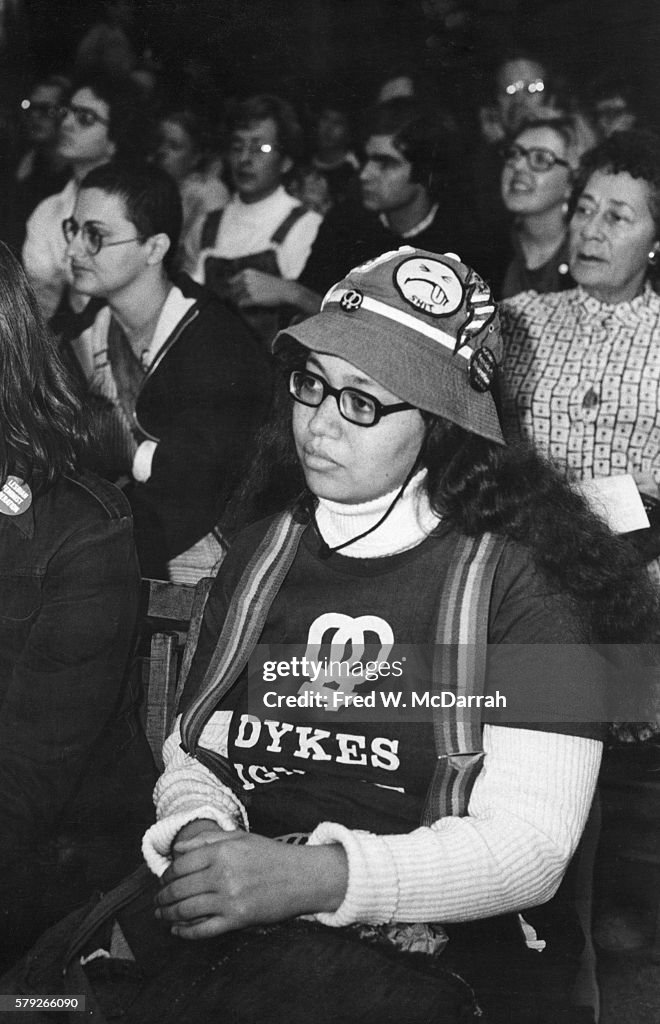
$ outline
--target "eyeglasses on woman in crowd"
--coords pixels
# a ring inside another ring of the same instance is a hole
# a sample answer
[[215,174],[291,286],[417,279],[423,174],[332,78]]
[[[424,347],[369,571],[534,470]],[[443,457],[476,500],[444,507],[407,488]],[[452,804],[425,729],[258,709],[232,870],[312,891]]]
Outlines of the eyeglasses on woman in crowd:
[[375,425],[383,416],[413,408],[409,403],[385,405],[373,396],[354,388],[348,387],[335,389],[322,377],[310,371],[304,370],[291,372],[289,384],[290,394],[295,401],[310,407],[319,407],[328,395],[335,398],[341,416],[350,423],[366,427]]
[[89,128],[98,123],[109,127],[110,120],[104,117],[90,107],[70,103],[60,107],[60,119],[63,120],[70,113],[74,118],[78,126],[82,128]]
[[83,245],[88,255],[93,256],[97,255],[101,249],[130,243],[136,241],[142,243],[143,239],[141,235],[132,236],[131,238],[109,241],[99,228],[92,223],[86,222],[80,226],[74,217],[69,217],[62,222],[62,230],[67,243],[70,244],[80,232]]
[[571,166],[568,161],[557,156],[552,150],[542,147],[533,147],[527,148],[515,143],[501,147],[500,153],[505,163],[514,164],[522,158],[533,172],[547,172],[557,165],[567,167]]

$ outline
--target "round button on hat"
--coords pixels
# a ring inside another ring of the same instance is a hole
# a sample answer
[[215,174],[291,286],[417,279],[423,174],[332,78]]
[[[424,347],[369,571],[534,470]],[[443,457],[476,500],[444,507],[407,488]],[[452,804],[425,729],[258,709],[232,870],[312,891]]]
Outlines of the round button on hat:
[[404,245],[354,268],[326,294],[319,313],[280,332],[274,341],[274,349],[290,337],[310,350],[340,357],[363,371],[403,401],[456,423],[465,429],[499,443],[504,441],[492,392],[502,354],[502,343],[496,306],[486,282],[452,253],[436,254]]

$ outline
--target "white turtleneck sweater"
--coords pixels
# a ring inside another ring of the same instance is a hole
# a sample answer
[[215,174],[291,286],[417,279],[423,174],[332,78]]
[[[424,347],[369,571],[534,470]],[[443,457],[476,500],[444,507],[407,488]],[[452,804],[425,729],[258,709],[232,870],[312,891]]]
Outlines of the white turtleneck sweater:
[[[375,531],[342,548],[342,553],[348,557],[365,558],[386,557],[414,547],[425,539],[439,523],[439,518],[430,507],[425,487],[426,470],[420,470],[410,481],[403,494],[395,503],[384,521]],[[317,525],[322,537],[331,549],[345,544],[353,537],[358,537],[377,524],[396,498],[399,488],[371,501],[356,505],[348,505],[321,498],[316,511]]]
[[[318,913],[318,920],[330,926],[397,921],[463,921],[517,911],[546,902],[556,890],[585,825],[596,784],[602,749],[601,742],[576,736],[487,725],[484,729],[484,766],[474,785],[466,817],[447,817],[403,835],[378,835],[323,821],[310,836],[310,844],[340,843],[347,854],[349,879],[345,899],[335,913]],[[227,830],[248,824],[245,808],[207,769],[180,750],[179,722],[163,748],[165,770],[154,791],[158,820],[143,837],[143,854],[152,871],[160,876],[170,863],[169,848],[178,831],[192,819],[211,819]],[[411,548],[422,541],[440,521],[428,504],[424,470],[416,475],[383,524],[372,533],[341,550],[348,557],[383,557]],[[354,507],[320,499],[316,522],[326,543],[333,548],[377,523],[397,492]],[[214,713],[202,734],[201,743],[227,756],[231,711]]]

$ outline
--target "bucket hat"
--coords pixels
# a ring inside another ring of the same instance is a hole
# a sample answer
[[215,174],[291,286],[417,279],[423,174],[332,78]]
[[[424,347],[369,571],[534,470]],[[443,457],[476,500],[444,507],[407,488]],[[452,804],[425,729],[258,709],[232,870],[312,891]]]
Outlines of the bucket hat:
[[502,342],[496,306],[486,282],[452,253],[437,254],[405,245],[356,267],[326,293],[319,313],[280,332],[274,340],[275,351],[289,337],[313,351],[340,357],[361,370],[399,398],[415,407],[446,418],[467,430],[504,445],[504,441],[493,394],[502,353]]

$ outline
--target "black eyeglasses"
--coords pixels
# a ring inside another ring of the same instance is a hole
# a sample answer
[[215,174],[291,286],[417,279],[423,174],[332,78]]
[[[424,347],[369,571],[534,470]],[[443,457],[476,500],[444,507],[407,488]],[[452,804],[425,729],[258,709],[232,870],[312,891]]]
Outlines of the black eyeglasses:
[[63,119],[71,112],[79,127],[89,128],[98,123],[109,126],[110,120],[104,117],[91,108],[70,103],[60,108],[60,117]]
[[516,163],[521,158],[525,159],[530,169],[535,172],[548,172],[556,165],[570,167],[569,162],[556,156],[551,149],[540,147],[534,147],[526,148],[518,144],[510,144],[501,148],[500,152],[505,163],[510,164]]
[[383,416],[415,407],[407,403],[399,403],[385,406],[376,398],[355,388],[349,387],[335,389],[322,377],[308,370],[301,370],[290,373],[289,392],[294,400],[309,407],[319,407],[328,396],[335,398],[341,416],[351,423],[366,427],[374,426]]
[[127,239],[112,241],[107,241],[105,237],[93,223],[86,222],[81,226],[72,216],[62,221],[62,229],[66,241],[69,245],[80,232],[83,245],[88,255],[95,256],[104,248],[127,244],[134,241],[143,242],[143,236],[137,235]]

